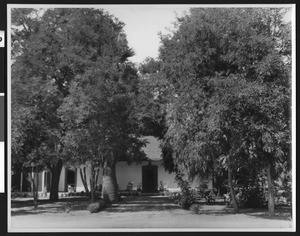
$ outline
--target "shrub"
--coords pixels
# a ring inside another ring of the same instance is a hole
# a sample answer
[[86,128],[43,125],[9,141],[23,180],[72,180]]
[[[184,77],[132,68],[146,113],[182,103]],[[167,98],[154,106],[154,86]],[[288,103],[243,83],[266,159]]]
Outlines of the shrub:
[[275,194],[277,199],[279,200],[283,200],[283,202],[287,204],[291,204],[292,200],[292,186],[291,177],[288,175],[290,174],[282,174],[282,176],[280,178],[280,182],[275,182]]
[[91,203],[88,207],[88,211],[89,209],[90,213],[96,213],[102,210],[105,206],[106,205],[104,200],[101,199],[99,202]]
[[239,195],[238,202],[239,200],[239,205],[243,208],[260,208],[265,206],[266,204],[266,200],[262,189],[256,186],[252,187],[253,186],[249,186],[242,188],[242,189]]
[[88,210],[91,212],[89,213],[96,213],[100,211],[100,203],[98,202],[94,202],[96,203],[92,203],[88,206]]
[[29,192],[12,192],[11,194],[11,198],[25,198],[29,197],[27,198],[31,198],[33,197],[33,193]]
[[197,195],[195,190],[191,189],[187,189],[187,190],[182,191],[180,195],[179,196],[180,200],[179,198],[179,204],[185,209],[189,209],[191,205],[194,205],[192,204],[196,203],[197,199]]
[[99,200],[99,205],[100,211],[105,208],[106,204],[107,205],[105,201],[102,199]]
[[189,186],[189,182],[188,181],[183,179],[182,176],[178,176],[180,175],[176,176],[176,180],[179,185],[181,189],[181,192],[174,196],[175,203],[177,203],[185,209],[189,209],[192,204],[196,203],[197,199],[197,192]]
[[198,204],[192,204],[190,208],[191,211],[196,214],[199,214],[200,210],[200,205]]

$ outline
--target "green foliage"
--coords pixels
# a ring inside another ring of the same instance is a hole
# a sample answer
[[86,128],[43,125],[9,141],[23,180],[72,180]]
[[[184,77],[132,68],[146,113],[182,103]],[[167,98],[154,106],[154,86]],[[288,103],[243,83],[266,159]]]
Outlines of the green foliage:
[[[123,23],[119,22],[101,10],[87,9],[48,9],[40,16],[35,9],[13,9],[12,14],[13,36],[13,43],[17,48],[13,47],[14,57],[14,63],[12,67],[12,111],[14,124],[12,124],[13,138],[19,138],[15,141],[20,145],[12,150],[21,150],[21,148],[39,147],[43,145],[43,150],[49,150],[46,157],[53,152],[54,143],[60,143],[62,135],[61,120],[56,112],[69,92],[70,86],[76,78],[91,70],[104,60],[110,63],[117,63],[126,52],[130,51],[126,44],[126,40],[122,31]],[[25,146],[24,142],[31,138],[32,145]],[[33,137],[26,137],[30,133]]]
[[263,189],[258,186],[243,186],[241,190],[241,192],[238,199],[239,203],[239,207],[240,206],[243,208],[261,208],[266,206],[266,197],[263,191]]
[[88,207],[88,211],[89,209],[90,213],[97,213],[104,209],[106,205],[104,201],[102,200],[99,201],[94,203],[91,203]]
[[19,169],[32,163],[47,167],[54,171],[60,162],[78,165],[91,161],[93,168],[103,162],[103,158],[109,156],[112,148],[118,160],[126,160],[130,162],[138,156],[144,157],[140,149],[143,144],[136,131],[137,126],[133,112],[133,101],[138,91],[137,86],[137,72],[127,58],[133,55],[133,51],[128,47],[126,37],[123,30],[124,24],[102,10],[88,8],[80,9],[70,8],[49,9],[45,10],[21,9],[13,9],[12,14],[13,39],[12,92],[12,161],[14,168]]
[[175,181],[176,181],[179,186],[181,190],[181,192],[176,195],[174,201],[184,208],[185,209],[190,209],[190,208],[197,200],[197,194],[196,190],[192,189],[189,185],[189,181],[184,179],[185,178],[181,175],[176,175]]
[[227,171],[232,175],[244,168],[253,168],[257,171],[263,173],[270,163],[272,167],[272,179],[277,178],[283,170],[287,171],[290,167],[290,142],[291,138],[290,127],[291,82],[290,45],[290,24],[283,23],[282,19],[287,9],[273,8],[230,8],[224,9],[214,8],[194,8],[186,15],[177,19],[175,31],[168,35],[162,35],[159,59],[161,63],[161,77],[168,81],[168,104],[166,108],[166,121],[167,129],[163,142],[165,153],[164,157],[165,163],[169,168],[186,174],[190,178],[199,175],[221,174]]
[[159,72],[160,71],[160,67],[161,63],[153,58],[147,57],[141,64],[139,67],[140,74],[141,73],[145,75],[146,74],[154,74]]
[[285,173],[284,171],[280,176],[278,182],[275,182],[275,185],[277,202],[283,202],[287,204],[291,204],[292,202],[292,185],[291,172]]
[[199,214],[201,209],[201,205],[199,204],[193,204],[192,206],[191,204],[190,210],[195,214]]
[[167,90],[168,84],[165,78],[163,78],[159,70],[161,62],[153,59],[154,58],[148,58],[142,64],[139,69],[140,78],[139,79],[139,94],[136,101],[136,106],[140,129],[143,134],[148,136],[150,135],[162,139],[166,131],[165,108],[168,98]]
[[[191,174],[200,172],[205,173],[215,164],[214,157],[219,156],[235,158],[243,154],[249,156],[249,147],[259,143],[258,138],[263,140],[265,151],[287,156],[288,152],[285,144],[277,145],[276,137],[283,136],[287,144],[289,117],[289,69],[278,49],[281,44],[281,33],[286,28],[281,20],[283,10],[269,9],[200,9],[191,9],[191,14],[178,19],[178,28],[173,35],[162,37],[162,46],[160,50],[160,59],[162,63],[162,72],[175,89],[173,98],[167,110],[167,122],[168,130],[165,137],[166,143],[171,144],[175,163],[186,166]],[[277,120],[272,116],[278,113]],[[270,128],[270,133],[265,130]]]

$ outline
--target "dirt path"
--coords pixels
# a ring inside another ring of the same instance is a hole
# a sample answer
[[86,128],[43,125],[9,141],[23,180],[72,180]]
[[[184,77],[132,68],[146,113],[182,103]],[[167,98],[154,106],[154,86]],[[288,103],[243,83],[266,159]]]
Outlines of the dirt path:
[[189,211],[181,209],[178,205],[174,204],[166,197],[129,197],[99,213],[91,214],[86,210],[87,201],[61,202],[53,204],[41,204],[36,212],[31,206],[20,206],[12,204],[11,231],[96,231],[105,230],[132,229],[141,230],[145,229],[154,230],[189,230],[193,229],[198,230],[212,230],[231,229],[235,230],[240,229],[253,229],[287,230],[292,228],[292,221],[286,216],[279,216],[269,220],[264,211],[248,212],[233,214],[232,210],[223,205],[204,205],[201,210],[201,214],[194,214]]

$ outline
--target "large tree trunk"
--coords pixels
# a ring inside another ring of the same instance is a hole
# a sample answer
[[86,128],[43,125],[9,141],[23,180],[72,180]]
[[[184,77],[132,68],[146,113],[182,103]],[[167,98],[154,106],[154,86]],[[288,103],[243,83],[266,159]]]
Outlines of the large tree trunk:
[[86,194],[87,193],[89,193],[88,185],[87,183],[86,172],[86,168],[84,165],[83,170],[83,172],[81,168],[79,168],[80,172],[80,174],[81,180],[84,186]]
[[118,202],[118,189],[116,176],[116,172],[115,167],[116,169],[116,163],[113,161],[110,163],[107,162],[104,166],[103,171],[103,180],[102,195],[103,199],[107,200],[112,203],[114,203]]
[[91,192],[90,190],[91,197],[91,201],[92,203],[95,202],[95,175],[94,164],[92,161],[91,166],[91,171],[90,182],[90,186]]
[[268,161],[267,172],[268,190],[268,208],[269,214],[272,218],[273,217],[275,213],[274,210],[275,206],[274,199],[274,185],[272,175],[272,167],[270,163]]
[[228,168],[228,182],[230,190],[231,197],[231,201],[234,208],[234,212],[237,213],[239,211],[237,202],[234,191],[232,180],[232,172],[231,168]]
[[59,181],[62,168],[63,164],[63,161],[60,159],[59,159],[56,165],[51,170],[51,180],[50,197],[50,202],[53,202],[58,201],[58,195]]

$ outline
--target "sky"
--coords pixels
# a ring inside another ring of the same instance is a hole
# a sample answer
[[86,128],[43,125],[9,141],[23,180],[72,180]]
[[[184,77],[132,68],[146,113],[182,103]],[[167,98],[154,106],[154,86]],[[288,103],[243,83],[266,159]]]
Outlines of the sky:
[[176,18],[176,14],[180,16],[186,12],[188,12],[189,7],[185,6],[179,6],[175,5],[169,6],[152,6],[154,5],[141,6],[119,5],[121,6],[100,7],[113,15],[121,21],[125,23],[124,31],[126,33],[129,46],[133,48],[135,52],[135,56],[131,57],[130,60],[135,63],[139,63],[143,61],[146,57],[152,57],[156,58],[158,55],[158,51],[160,43],[160,39],[158,33],[161,32],[164,34],[169,33],[168,28],[172,30],[172,22],[174,22]]

